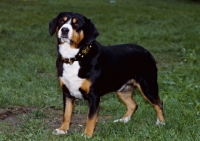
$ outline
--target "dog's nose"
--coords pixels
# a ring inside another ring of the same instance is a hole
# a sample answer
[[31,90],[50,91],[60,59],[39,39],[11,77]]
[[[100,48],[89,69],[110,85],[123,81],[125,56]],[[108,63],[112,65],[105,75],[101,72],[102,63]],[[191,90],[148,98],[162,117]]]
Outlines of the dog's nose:
[[63,34],[67,34],[69,31],[69,29],[65,27],[64,26],[61,30]]

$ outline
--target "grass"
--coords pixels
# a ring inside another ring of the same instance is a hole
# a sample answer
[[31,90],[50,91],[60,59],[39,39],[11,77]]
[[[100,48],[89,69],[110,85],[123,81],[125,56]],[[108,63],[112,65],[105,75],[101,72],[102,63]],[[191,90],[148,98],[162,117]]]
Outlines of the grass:
[[[62,95],[57,81],[55,64],[56,56],[56,38],[49,37],[48,25],[49,21],[62,11],[71,11],[80,13],[92,19],[101,35],[96,39],[104,45],[118,44],[123,43],[135,43],[143,46],[152,52],[158,62],[160,95],[165,103],[164,108],[166,120],[166,126],[162,127],[155,126],[155,114],[154,110],[141,96],[138,91],[135,92],[134,97],[139,105],[138,110],[128,124],[118,123],[113,123],[112,120],[121,117],[125,111],[125,107],[117,98],[116,94],[105,95],[101,100],[101,107],[100,116],[104,117],[111,116],[104,122],[98,122],[95,134],[91,140],[104,140],[108,141],[125,140],[167,140],[192,140],[196,141],[200,140],[200,133],[199,129],[200,117],[200,81],[199,77],[200,73],[200,47],[200,19],[199,15],[200,11],[200,6],[198,2],[182,0],[147,0],[139,1],[119,0],[115,3],[111,4],[107,1],[94,0],[92,1],[87,0],[83,1],[79,0],[72,1],[60,0],[59,2],[50,0],[46,1],[21,1],[1,0],[0,3],[0,61],[0,108],[4,109],[15,106],[36,107],[37,110],[30,113],[19,115],[20,123],[15,125],[15,127],[5,124],[3,120],[0,120],[0,141],[17,140],[85,140],[80,136],[81,132],[75,129],[70,135],[60,136],[51,135],[52,130],[50,125],[46,124],[45,118],[50,118],[45,108],[53,106],[60,110],[62,107]],[[87,111],[87,103],[83,101],[78,101],[74,114],[86,115]]]

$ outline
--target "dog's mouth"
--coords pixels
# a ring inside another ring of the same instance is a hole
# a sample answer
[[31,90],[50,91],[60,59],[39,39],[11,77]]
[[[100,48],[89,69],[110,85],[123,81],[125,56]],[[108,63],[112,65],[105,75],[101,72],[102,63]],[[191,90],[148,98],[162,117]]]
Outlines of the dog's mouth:
[[62,34],[61,37],[63,39],[68,39],[68,35]]
[[71,45],[74,44],[74,41],[68,38],[68,35],[61,35],[60,40],[62,41],[60,42],[65,42]]

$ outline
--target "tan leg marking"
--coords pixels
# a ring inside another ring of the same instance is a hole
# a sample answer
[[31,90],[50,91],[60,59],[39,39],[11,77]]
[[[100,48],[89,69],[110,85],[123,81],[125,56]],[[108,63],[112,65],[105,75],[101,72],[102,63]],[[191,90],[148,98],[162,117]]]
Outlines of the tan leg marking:
[[91,82],[87,79],[85,79],[82,84],[80,88],[86,92],[88,94],[90,90]]
[[143,96],[145,99],[146,100],[150,103],[152,104],[150,100],[146,97],[143,91],[138,83],[135,83],[135,84],[140,91]]
[[[135,101],[133,100],[132,96],[132,92],[128,92],[124,93],[120,92],[116,92],[118,96],[126,106],[127,107],[127,111],[125,115],[124,115],[122,119],[124,119],[128,117],[130,118],[133,114],[135,111],[137,107],[137,105]],[[125,120],[124,122],[126,122]]]
[[153,105],[155,109],[157,114],[157,118],[162,122],[165,122],[162,109],[157,105]]
[[71,120],[72,114],[74,107],[75,103],[75,99],[74,102],[70,99],[68,98],[67,97],[66,102],[65,107],[66,105],[63,117],[63,122],[60,128],[58,129],[65,131],[66,132],[69,128],[69,127]]
[[98,117],[98,111],[97,111],[92,118],[87,117],[86,126],[84,133],[84,135],[89,136],[87,137],[92,137],[92,135],[93,135],[96,124]]
[[58,78],[60,86],[62,87],[64,83],[63,82],[60,77]]
[[164,119],[163,111],[162,110],[162,106],[161,108],[162,104],[161,106],[162,101],[160,100],[159,99],[159,104],[158,105],[151,103],[151,101],[145,96],[143,91],[138,83],[136,85],[142,94],[144,98],[148,101],[153,105],[157,115],[157,118],[162,122],[166,121]]

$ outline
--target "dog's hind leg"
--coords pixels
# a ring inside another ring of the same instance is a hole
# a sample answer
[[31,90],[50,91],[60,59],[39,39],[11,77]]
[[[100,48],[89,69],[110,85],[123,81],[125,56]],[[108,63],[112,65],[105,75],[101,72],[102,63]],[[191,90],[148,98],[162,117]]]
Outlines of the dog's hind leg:
[[133,115],[137,108],[137,105],[135,101],[133,100],[132,95],[132,91],[121,92],[117,91],[119,92],[116,92],[118,96],[126,106],[127,110],[126,114],[123,116],[123,118],[115,120],[113,121],[116,122],[122,122],[126,123],[130,120],[132,115]]
[[140,80],[135,83],[135,84],[139,89],[146,100],[150,102],[154,107],[157,115],[157,120],[156,124],[158,125],[160,124],[165,125],[165,122],[163,110],[163,103],[161,99],[159,98],[158,89],[157,79],[153,80],[153,78],[151,78],[151,81],[146,80],[141,78]]

